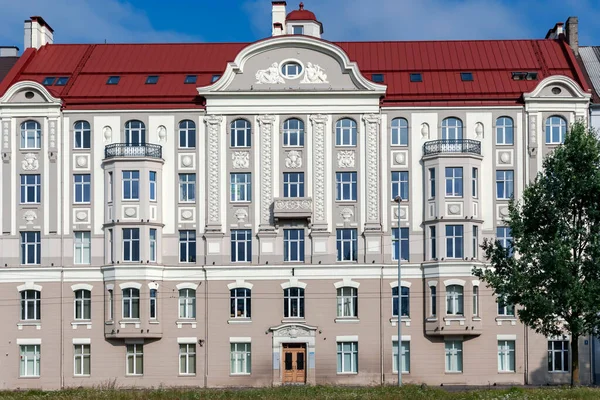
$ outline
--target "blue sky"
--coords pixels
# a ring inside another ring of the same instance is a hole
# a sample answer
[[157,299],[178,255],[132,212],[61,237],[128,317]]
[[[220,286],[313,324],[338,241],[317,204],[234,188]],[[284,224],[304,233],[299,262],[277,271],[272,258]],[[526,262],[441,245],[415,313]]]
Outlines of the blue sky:
[[[55,30],[55,43],[140,42],[187,42],[194,41],[227,42],[254,41],[270,35],[271,13],[271,0],[0,0],[0,45],[14,45],[23,48],[23,21],[31,15],[42,15]],[[600,45],[600,0],[304,0],[305,8],[314,12],[324,25],[324,38],[332,41],[359,40],[414,40],[543,38],[550,27],[572,15],[578,16],[580,21],[580,45]],[[298,1],[288,1],[288,12],[298,7]]]

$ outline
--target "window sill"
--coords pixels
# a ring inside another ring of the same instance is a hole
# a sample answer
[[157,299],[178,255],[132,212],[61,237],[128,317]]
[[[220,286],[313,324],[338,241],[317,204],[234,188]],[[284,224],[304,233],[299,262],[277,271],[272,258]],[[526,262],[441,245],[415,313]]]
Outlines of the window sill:
[[19,379],[39,379],[40,377],[40,375],[36,376],[19,376]]
[[464,373],[461,371],[445,371],[445,374],[450,375],[459,375]]
[[91,201],[87,201],[89,202],[73,202],[74,207],[75,206],[80,205],[90,205],[91,203]]
[[516,371],[498,371],[498,374],[516,374]]
[[132,378],[143,377],[143,374],[126,374],[125,377],[128,378]]
[[467,319],[463,316],[447,316],[442,319],[445,321],[463,321]]
[[[401,322],[404,322],[407,327],[411,325],[411,321],[410,317],[403,317],[405,316],[401,317]],[[390,320],[391,325],[393,326],[397,326],[398,320],[398,318],[396,317],[392,317]]]
[[280,321],[283,323],[300,323],[304,324],[306,322],[304,318],[298,317],[300,318],[295,318],[291,317],[293,318],[285,318]]
[[150,324],[160,324],[160,321],[155,320],[151,320],[147,322]]
[[194,320],[177,320],[176,322],[177,328],[181,329],[184,325],[190,325],[194,330],[197,326],[197,322],[194,318]]
[[22,330],[24,326],[35,326],[36,330],[40,330],[41,328],[41,321],[25,321],[17,323],[18,330]]
[[137,199],[121,199],[122,202],[138,202],[141,200]]
[[83,374],[81,375],[73,375],[73,378],[88,378],[92,376],[89,374]]
[[230,373],[229,377],[230,376],[232,377],[241,376],[249,376],[252,374],[250,373]]
[[438,318],[436,317],[428,317],[430,318],[426,318],[426,322],[437,322],[438,320]]
[[480,317],[474,317],[473,316],[472,321],[480,321],[483,319]]
[[[410,371],[402,371],[402,375],[410,375]],[[397,375],[398,373],[398,371],[397,370],[393,370],[393,374]]]
[[517,321],[517,318],[513,316],[498,316],[494,319],[496,320],[498,326],[504,325],[503,324],[503,322],[510,322],[510,325],[515,326]]
[[356,317],[338,317],[340,318],[335,318],[334,321],[336,323],[343,323],[341,324],[348,323],[358,323],[361,321]]
[[196,376],[195,372],[194,374],[184,374],[180,373],[179,375],[178,373],[178,377],[194,377]]
[[358,372],[338,372],[335,374],[340,375],[358,375]]
[[252,322],[253,321],[249,318],[232,318],[227,321],[229,325],[230,324],[248,324]]
[[114,321],[110,320],[109,321],[105,321],[105,325],[114,325]]
[[464,197],[465,196],[460,196],[456,195],[458,196],[450,195],[447,194],[446,193],[445,198],[450,199],[463,199]]
[[71,322],[72,329],[76,330],[80,326],[86,326],[87,329],[92,329],[92,324],[91,320],[87,320],[85,321],[75,321]]
[[547,371],[547,373],[552,374],[570,374],[570,372],[568,371]]

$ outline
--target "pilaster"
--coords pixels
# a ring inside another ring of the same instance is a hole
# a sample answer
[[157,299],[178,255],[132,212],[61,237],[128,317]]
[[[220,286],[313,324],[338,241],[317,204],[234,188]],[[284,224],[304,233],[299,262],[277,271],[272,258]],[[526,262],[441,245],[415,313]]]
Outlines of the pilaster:
[[313,130],[313,152],[312,156],[313,162],[314,180],[313,178],[314,186],[313,192],[314,194],[312,226],[312,231],[328,231],[327,217],[325,197],[325,186],[326,182],[325,165],[325,125],[328,117],[320,114],[309,116]]

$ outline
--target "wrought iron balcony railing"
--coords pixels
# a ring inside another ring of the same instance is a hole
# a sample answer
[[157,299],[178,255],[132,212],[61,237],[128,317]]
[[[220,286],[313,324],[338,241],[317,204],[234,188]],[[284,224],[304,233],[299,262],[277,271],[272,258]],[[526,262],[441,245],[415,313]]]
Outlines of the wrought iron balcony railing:
[[440,140],[429,141],[424,144],[423,151],[424,156],[447,153],[463,153],[481,155],[481,142],[477,140],[467,139],[442,139]]
[[154,144],[138,144],[116,143],[105,146],[105,159],[117,157],[145,157],[162,159],[162,146]]

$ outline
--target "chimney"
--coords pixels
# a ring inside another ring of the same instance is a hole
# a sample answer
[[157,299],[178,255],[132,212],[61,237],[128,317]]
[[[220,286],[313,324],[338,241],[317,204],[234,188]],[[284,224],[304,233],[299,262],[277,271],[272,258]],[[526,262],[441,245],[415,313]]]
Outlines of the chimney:
[[15,46],[0,46],[0,57],[18,57],[18,54],[19,48]]
[[25,20],[24,31],[24,49],[33,48],[38,49],[44,45],[53,43],[53,30],[41,16],[32,16],[29,20]]
[[566,38],[567,42],[571,47],[575,55],[579,55],[578,46],[579,48],[578,37],[578,17],[572,16],[567,19],[566,24]]
[[286,1],[272,1],[272,36],[279,36],[284,34],[284,30],[286,15]]
[[548,31],[545,38],[548,39],[559,39],[559,36],[563,34],[564,32],[564,28],[563,30],[564,24],[561,22],[557,22],[554,27]]

